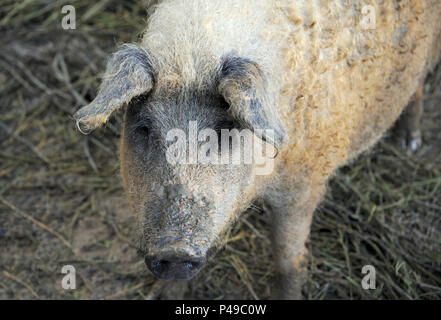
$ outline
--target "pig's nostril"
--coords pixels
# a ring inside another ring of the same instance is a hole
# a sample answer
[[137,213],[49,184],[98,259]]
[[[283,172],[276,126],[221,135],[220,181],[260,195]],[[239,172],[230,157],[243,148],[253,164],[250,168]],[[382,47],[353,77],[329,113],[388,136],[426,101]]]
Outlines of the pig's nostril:
[[186,267],[190,270],[195,270],[199,269],[199,263],[194,261],[187,261],[186,263]]
[[[175,254],[175,250],[173,255],[161,253],[162,259],[157,256],[146,256],[145,260],[147,267],[151,270],[153,274],[160,278],[165,279],[188,279],[192,277],[202,268],[205,263],[205,257],[184,255],[185,254]],[[163,257],[166,256],[166,259]]]
[[158,262],[154,263],[154,268],[159,269],[165,266],[166,264],[166,262],[164,261],[156,261]]
[[155,265],[155,267],[157,267],[166,266],[169,262],[165,260],[159,260],[161,261],[157,261]]

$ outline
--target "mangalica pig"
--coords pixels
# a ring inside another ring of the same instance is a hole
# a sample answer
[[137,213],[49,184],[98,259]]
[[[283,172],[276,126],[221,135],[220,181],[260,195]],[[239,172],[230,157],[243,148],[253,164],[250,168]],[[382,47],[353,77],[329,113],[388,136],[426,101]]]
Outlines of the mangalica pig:
[[[124,110],[120,157],[123,184],[133,212],[138,217],[137,234],[139,250],[152,273],[162,279],[190,279],[201,269],[224,233],[241,212],[257,201],[271,214],[274,254],[276,267],[273,293],[276,298],[300,298],[306,260],[305,242],[308,236],[313,213],[324,193],[327,182],[337,168],[373,145],[397,119],[403,111],[402,144],[404,149],[414,152],[421,142],[418,123],[422,107],[422,85],[425,77],[435,63],[440,51],[441,1],[437,0],[351,0],[295,0],[166,0],[155,2],[149,10],[147,26],[140,43],[123,45],[110,59],[96,98],[75,114],[78,128],[84,132],[100,127],[119,107]],[[262,156],[259,164],[254,154],[260,147]],[[242,160],[253,153],[251,161]]]

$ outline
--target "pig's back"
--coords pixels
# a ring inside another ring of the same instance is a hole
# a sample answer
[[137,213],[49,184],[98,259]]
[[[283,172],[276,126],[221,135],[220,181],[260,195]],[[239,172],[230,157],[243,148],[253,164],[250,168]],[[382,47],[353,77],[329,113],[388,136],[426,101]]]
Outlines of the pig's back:
[[[284,61],[287,72],[282,92],[286,99],[279,110],[290,132],[296,155],[291,153],[288,157],[302,163],[314,163],[315,170],[330,173],[333,169],[372,145],[395,121],[415,91],[420,80],[437,60],[440,51],[441,1],[411,1],[313,1],[285,2],[283,10],[288,28],[289,39],[286,43]],[[365,4],[370,4],[376,13],[375,27],[371,29],[364,28],[362,9]]]
[[[441,0],[368,1],[364,0],[270,0],[162,0],[152,16],[141,44],[153,54],[153,62],[156,72],[156,86],[172,87],[177,86],[204,88],[216,85],[214,76],[219,69],[222,57],[232,53],[255,61],[265,73],[268,94],[274,97],[274,111],[279,114],[290,137],[290,144],[286,151],[287,162],[325,174],[331,173],[337,166],[369,147],[393,124],[415,91],[420,80],[436,59],[440,49],[439,36],[441,17]],[[376,21],[374,29],[366,29],[363,23],[363,8],[367,4],[375,10]]]

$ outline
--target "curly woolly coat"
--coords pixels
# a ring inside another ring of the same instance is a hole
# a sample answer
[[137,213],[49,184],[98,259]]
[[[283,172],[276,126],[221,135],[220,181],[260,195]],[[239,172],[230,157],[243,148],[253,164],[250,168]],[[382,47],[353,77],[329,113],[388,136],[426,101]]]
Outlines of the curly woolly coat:
[[[151,97],[166,97],[175,91],[212,92],[215,87],[231,106],[232,115],[248,124],[257,122],[275,128],[277,136],[274,143],[279,150],[275,170],[271,176],[254,177],[248,184],[253,186],[236,195],[218,193],[218,199],[233,199],[238,211],[250,201],[259,197],[263,198],[266,208],[274,213],[274,243],[277,271],[276,279],[279,297],[298,297],[305,252],[304,246],[313,212],[324,191],[327,179],[337,168],[374,144],[395,121],[417,91],[429,70],[439,57],[441,46],[441,1],[437,0],[350,0],[241,0],[165,0],[154,1],[146,30],[138,46],[128,46],[112,58],[97,98],[75,115],[79,125],[92,129],[104,123],[113,111],[140,94],[152,90]],[[126,189],[140,199],[147,179],[133,183],[132,171],[142,177],[144,163],[135,161],[127,144],[128,135],[123,134],[121,159]],[[247,103],[255,97],[243,96],[243,87],[252,88],[253,96],[265,91],[259,108]],[[363,23],[365,6],[370,6],[375,14],[375,26],[367,29]],[[162,123],[171,122],[166,107],[161,110]],[[231,70],[240,70],[235,75]]]

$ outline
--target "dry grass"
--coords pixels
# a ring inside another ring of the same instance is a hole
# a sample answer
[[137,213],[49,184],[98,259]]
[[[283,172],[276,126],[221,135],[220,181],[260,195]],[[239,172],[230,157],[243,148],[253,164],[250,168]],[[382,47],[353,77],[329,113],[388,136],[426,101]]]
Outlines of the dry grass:
[[[103,129],[85,137],[77,132],[71,114],[94,97],[106,59],[118,43],[137,40],[146,14],[141,3],[133,1],[76,1],[78,30],[64,31],[60,29],[61,6],[71,1],[36,0],[32,1],[3,1],[0,7],[0,134],[0,299],[16,298],[142,299],[154,296],[158,282],[146,271],[132,244],[133,219],[126,208],[118,175],[118,163],[116,154],[120,123],[118,116]],[[310,251],[309,276],[304,295],[311,299],[441,299],[441,82],[441,67],[431,75],[425,86],[426,110],[423,125],[425,145],[415,157],[409,157],[400,151],[386,138],[373,150],[350,165],[342,168],[331,182],[327,197],[316,213],[308,246]],[[226,245],[191,284],[189,297],[222,299],[229,298],[269,298],[273,267],[268,232],[268,216],[256,208],[245,213],[226,238]],[[73,263],[79,277],[77,291],[61,290],[61,266]],[[361,267],[368,264],[375,266],[377,273],[377,289],[369,291],[361,289]]]

